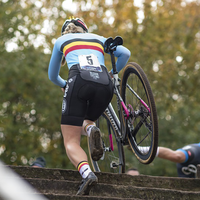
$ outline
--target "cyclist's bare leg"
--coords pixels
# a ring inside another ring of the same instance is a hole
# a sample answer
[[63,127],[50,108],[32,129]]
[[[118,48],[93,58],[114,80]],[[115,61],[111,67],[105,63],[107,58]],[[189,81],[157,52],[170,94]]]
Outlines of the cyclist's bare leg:
[[83,179],[81,184],[77,193],[77,195],[88,195],[90,190],[98,181],[98,179],[92,171],[88,163],[87,155],[83,149],[81,148],[80,143],[81,138],[82,126],[62,125],[61,124],[61,128],[64,140],[64,143],[67,155],[70,160],[75,167],[77,168]]
[[82,128],[81,126],[63,125],[61,125],[61,128],[64,141],[64,145],[66,150],[67,155],[74,166],[77,167],[78,164],[82,161],[88,161],[87,156],[87,155],[83,149],[81,148],[80,143],[81,138]]

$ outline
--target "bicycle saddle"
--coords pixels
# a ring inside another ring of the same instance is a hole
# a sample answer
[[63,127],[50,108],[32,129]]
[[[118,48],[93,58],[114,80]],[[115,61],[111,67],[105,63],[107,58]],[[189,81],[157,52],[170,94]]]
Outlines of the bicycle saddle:
[[104,50],[107,54],[109,51],[115,51],[117,46],[120,45],[124,44],[123,43],[123,41],[122,37],[118,36],[117,35],[114,39],[111,37],[110,37],[105,41],[104,46]]

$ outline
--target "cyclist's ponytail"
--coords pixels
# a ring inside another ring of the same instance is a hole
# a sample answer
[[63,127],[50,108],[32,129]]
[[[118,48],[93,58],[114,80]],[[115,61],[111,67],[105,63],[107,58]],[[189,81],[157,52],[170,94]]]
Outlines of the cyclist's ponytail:
[[66,62],[64,54],[62,57],[61,66],[64,66]]
[[[86,32],[82,27],[78,26],[77,27],[74,23],[70,23],[63,32],[62,35],[70,33],[86,33]],[[62,66],[65,65],[66,62],[65,57],[64,55],[63,55],[61,63]]]
[[62,34],[65,35],[63,34],[74,33],[86,33],[86,32],[82,27],[78,26],[77,26],[73,23],[69,23],[69,24],[65,29]]

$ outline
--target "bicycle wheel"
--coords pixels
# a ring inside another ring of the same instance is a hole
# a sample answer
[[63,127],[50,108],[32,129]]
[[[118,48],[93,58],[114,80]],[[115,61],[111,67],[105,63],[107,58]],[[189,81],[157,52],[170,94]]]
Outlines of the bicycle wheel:
[[[95,172],[100,172],[119,173],[124,173],[125,171],[125,162],[124,155],[123,146],[121,142],[116,140],[117,134],[114,127],[111,122],[106,113],[102,113],[104,114],[96,121],[97,127],[99,127],[101,131],[101,133],[103,144],[104,152],[102,158],[101,157],[99,161],[93,161],[91,157],[90,150],[89,138],[88,141],[88,145],[89,155],[93,168]],[[112,141],[111,143],[110,141],[112,135]],[[112,142],[114,144],[113,145],[111,145]],[[112,147],[112,146],[113,146],[113,150]]]
[[122,118],[123,124],[127,132],[128,143],[137,158],[141,163],[145,164],[149,164],[154,160],[156,153],[158,145],[158,128],[157,113],[154,99],[152,91],[148,80],[145,74],[142,69],[138,64],[131,62],[126,65],[123,72],[121,84],[121,95],[124,102],[127,107],[129,112],[129,116],[127,118],[126,116]]

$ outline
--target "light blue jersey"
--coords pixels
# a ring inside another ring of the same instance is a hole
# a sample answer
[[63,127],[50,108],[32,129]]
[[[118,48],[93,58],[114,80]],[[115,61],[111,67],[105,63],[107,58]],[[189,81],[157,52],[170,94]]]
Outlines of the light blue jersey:
[[[55,43],[52,54],[50,62],[48,71],[49,79],[55,84],[61,87],[65,87],[66,81],[62,78],[59,75],[62,57],[64,54],[69,70],[73,65],[81,63],[82,62],[82,58],[86,57],[86,58],[92,55],[93,58],[97,58],[97,62],[101,65],[105,66],[104,61],[104,49],[103,45],[107,38],[94,34],[90,33],[69,33],[71,34],[66,34],[58,38]],[[124,46],[120,45],[119,47],[118,45],[116,51],[114,51],[114,55],[118,58],[116,62],[117,71],[119,72],[126,64],[127,63],[130,56],[130,51],[126,48]]]

